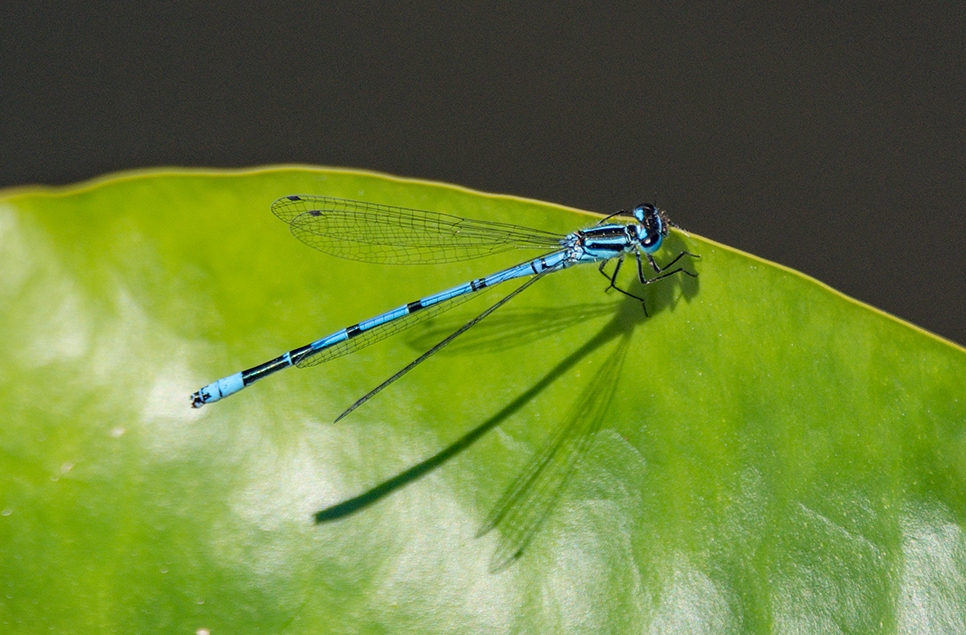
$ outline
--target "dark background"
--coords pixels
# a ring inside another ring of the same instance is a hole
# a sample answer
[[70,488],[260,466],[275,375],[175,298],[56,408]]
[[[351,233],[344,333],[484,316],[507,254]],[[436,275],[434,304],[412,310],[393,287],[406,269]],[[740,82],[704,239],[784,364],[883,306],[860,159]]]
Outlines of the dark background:
[[70,183],[112,171],[151,166],[248,166],[288,162],[364,168],[542,199],[607,213],[642,201],[656,201],[687,229],[805,272],[846,293],[963,344],[966,338],[966,3],[897,7],[843,3],[797,8],[792,4],[653,3],[624,12],[596,3],[419,3],[303,2],[272,3],[167,2],[163,3],[3,3],[0,15],[0,186]]

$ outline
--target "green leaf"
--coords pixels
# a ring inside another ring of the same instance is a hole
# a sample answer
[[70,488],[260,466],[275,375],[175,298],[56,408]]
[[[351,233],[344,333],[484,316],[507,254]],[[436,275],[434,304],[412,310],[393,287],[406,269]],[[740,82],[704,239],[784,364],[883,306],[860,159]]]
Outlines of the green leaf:
[[401,335],[316,368],[285,370],[225,400],[193,411],[187,397],[199,387],[373,315],[538,254],[522,252],[442,266],[386,267],[333,258],[305,248],[268,210],[273,199],[286,194],[321,194],[439,211],[565,233],[593,223],[596,218],[552,205],[359,172],[283,168],[231,173],[159,172],[121,176],[77,188],[13,190],[0,199],[0,613],[4,632],[244,633],[755,632],[966,632],[966,357],[963,350],[796,273],[693,235],[674,232],[657,258],[664,263],[684,248],[701,256],[686,265],[700,277],[675,276],[642,289],[628,265],[620,281],[648,299],[649,319],[635,300],[602,291],[607,282],[590,265],[547,276],[340,423],[333,418],[362,395],[512,289],[509,283]]

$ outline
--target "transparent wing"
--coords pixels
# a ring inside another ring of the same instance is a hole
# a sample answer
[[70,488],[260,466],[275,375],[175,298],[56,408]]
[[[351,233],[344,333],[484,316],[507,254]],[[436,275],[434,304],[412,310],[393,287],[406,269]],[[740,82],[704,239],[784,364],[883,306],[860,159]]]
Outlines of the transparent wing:
[[516,249],[536,249],[559,248],[563,237],[553,233],[507,224],[466,219],[453,215],[330,197],[299,195],[280,198],[273,203],[272,211],[281,220],[289,224],[293,235],[308,246],[328,254],[343,258],[381,264],[428,264],[452,262],[477,258]]
[[318,351],[305,353],[294,360],[297,367],[304,368],[311,367],[354,352],[373,344],[430,319],[471,299],[480,296],[484,291],[499,285],[495,284],[477,291],[458,296],[372,328],[359,335]]
[[626,342],[622,340],[614,353],[609,356],[605,366],[582,392],[563,425],[558,428],[522,473],[516,478],[491,511],[478,533],[479,537],[498,527],[500,534],[497,547],[490,560],[490,572],[501,571],[520,556],[555,506],[568,480],[593,442],[594,437],[601,424],[614,393],[616,381],[627,349]]

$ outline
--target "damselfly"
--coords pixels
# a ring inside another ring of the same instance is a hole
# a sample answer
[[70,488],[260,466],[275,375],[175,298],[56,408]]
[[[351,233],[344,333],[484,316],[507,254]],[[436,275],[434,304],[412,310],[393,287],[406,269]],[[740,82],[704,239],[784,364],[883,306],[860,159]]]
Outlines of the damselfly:
[[[514,249],[551,249],[545,255],[409,303],[343,329],[266,362],[211,383],[191,395],[191,405],[196,408],[227,397],[265,377],[290,366],[310,367],[354,352],[429,319],[464,302],[481,291],[510,280],[526,278],[525,282],[351,405],[336,420],[341,419],[544,276],[578,264],[599,263],[599,271],[609,282],[608,287],[644,303],[644,299],[616,285],[617,277],[626,256],[636,258],[638,279],[645,285],[678,273],[697,275],[677,265],[683,256],[697,257],[683,250],[662,267],[653,258],[673,224],[662,210],[650,204],[639,205],[631,211],[620,210],[589,228],[564,235],[502,223],[472,220],[441,213],[329,197],[296,195],[280,198],[271,206],[274,214],[289,225],[293,235],[309,246],[333,256],[368,262],[416,264],[445,263],[481,257]],[[657,275],[648,279],[644,273],[644,258]],[[612,274],[605,271],[606,263],[617,259]],[[607,222],[619,217],[628,222]]]

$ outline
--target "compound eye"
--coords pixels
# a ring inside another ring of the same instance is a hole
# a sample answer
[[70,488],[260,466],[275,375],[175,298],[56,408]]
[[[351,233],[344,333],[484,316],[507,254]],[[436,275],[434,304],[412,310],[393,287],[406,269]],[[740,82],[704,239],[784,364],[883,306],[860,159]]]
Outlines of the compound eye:
[[667,230],[656,207],[650,204],[643,204],[638,206],[634,210],[634,215],[643,228],[643,235],[641,241],[641,245],[647,253],[653,253],[659,249]]

